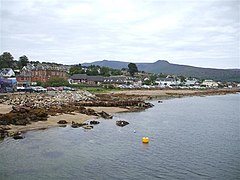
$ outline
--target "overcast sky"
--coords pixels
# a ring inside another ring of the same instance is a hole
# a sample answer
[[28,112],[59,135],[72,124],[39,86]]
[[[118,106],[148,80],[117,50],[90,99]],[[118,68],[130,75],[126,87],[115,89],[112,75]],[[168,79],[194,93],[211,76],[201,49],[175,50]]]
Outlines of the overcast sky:
[[134,62],[154,62],[158,60],[167,60],[172,63],[184,64],[204,67],[227,68],[240,68],[240,0],[144,0],[36,0],[0,0],[0,30],[1,35],[0,44],[0,53],[9,52],[17,59],[20,55],[25,55],[31,60],[47,61],[68,64],[72,64],[95,61],[104,59]]

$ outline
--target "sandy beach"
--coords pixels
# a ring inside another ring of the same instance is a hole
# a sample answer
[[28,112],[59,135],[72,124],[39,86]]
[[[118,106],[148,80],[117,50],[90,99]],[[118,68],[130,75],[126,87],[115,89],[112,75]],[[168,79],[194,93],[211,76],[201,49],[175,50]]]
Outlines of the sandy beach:
[[[92,120],[98,118],[95,116],[88,115],[84,114],[77,113],[73,113],[69,114],[60,114],[56,116],[49,116],[47,121],[30,122],[32,123],[25,126],[17,125],[9,125],[8,127],[12,128],[9,131],[10,133],[19,131],[24,132],[28,131],[35,130],[45,129],[53,127],[59,127],[59,125],[57,122],[60,120],[66,120],[70,125],[73,120],[76,123],[83,123],[89,120]],[[91,107],[91,109],[93,109],[97,112],[105,111],[106,112],[110,114],[121,112],[126,112],[129,110],[128,109],[117,107]],[[12,110],[12,106],[10,105],[0,104],[0,114],[4,114],[9,112]]]

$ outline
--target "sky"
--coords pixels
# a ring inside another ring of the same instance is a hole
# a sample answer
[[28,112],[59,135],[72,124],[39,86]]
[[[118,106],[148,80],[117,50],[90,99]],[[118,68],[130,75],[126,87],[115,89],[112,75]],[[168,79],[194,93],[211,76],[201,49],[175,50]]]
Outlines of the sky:
[[31,60],[37,60],[47,62],[54,62],[66,64],[74,64],[104,60],[114,60],[131,62],[135,63],[140,62],[154,62],[158,60],[166,60],[172,63],[189,65],[201,67],[222,68],[240,68],[240,0],[0,0],[0,55],[4,52],[10,52],[17,60],[20,56],[25,55]]

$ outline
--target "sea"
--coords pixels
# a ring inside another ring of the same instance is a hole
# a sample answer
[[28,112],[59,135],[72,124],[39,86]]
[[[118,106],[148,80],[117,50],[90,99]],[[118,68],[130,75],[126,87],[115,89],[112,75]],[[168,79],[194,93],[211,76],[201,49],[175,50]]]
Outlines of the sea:
[[[155,106],[142,112],[120,113],[114,114],[114,118],[110,120],[99,119],[100,124],[94,126],[93,130],[85,130],[81,128],[72,128],[68,126],[64,128],[60,127],[51,128],[46,130],[40,130],[27,132],[24,139],[20,140],[15,140],[11,138],[6,138],[0,142],[0,180],[26,180],[51,179],[62,180],[60,179],[86,180],[90,179],[97,180],[143,180],[166,179],[208,179],[227,180],[240,179],[240,94],[229,94],[231,95],[196,97],[188,97],[163,100],[163,103],[158,103],[158,100],[150,101]],[[122,127],[116,126],[116,120],[125,120],[129,122],[129,125]],[[149,137],[149,144],[142,143],[142,137]]]

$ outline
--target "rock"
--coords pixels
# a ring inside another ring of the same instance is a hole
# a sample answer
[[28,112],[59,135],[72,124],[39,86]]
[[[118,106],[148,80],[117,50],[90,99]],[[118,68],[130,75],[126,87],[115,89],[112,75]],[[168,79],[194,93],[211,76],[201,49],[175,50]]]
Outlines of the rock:
[[87,129],[93,129],[93,126],[88,125],[86,126],[82,126],[82,128]]
[[89,108],[87,109],[86,110],[86,115],[90,115],[97,116],[99,115],[95,112],[96,111],[90,108]]
[[99,113],[98,114],[103,118],[108,119],[112,119],[113,117],[113,116],[103,111]]
[[72,120],[72,125],[70,125],[74,128],[76,128],[88,125],[87,123],[76,123],[73,121]]
[[99,124],[101,122],[97,121],[93,120],[94,121],[90,121],[90,124]]
[[8,134],[7,130],[3,127],[0,127],[0,138],[5,138]]
[[116,125],[119,126],[123,127],[124,126],[128,125],[129,123],[127,121],[121,120],[120,121],[116,121]]
[[88,123],[78,123],[80,127],[88,125]]
[[65,120],[60,120],[59,119],[58,124],[67,124],[67,121]]
[[59,127],[67,127],[67,125],[65,124],[60,124]]
[[71,127],[74,128],[79,128],[78,123],[74,123],[76,124],[72,124]]
[[16,139],[23,139],[24,137],[22,133],[23,132],[17,132],[13,134],[13,138]]

